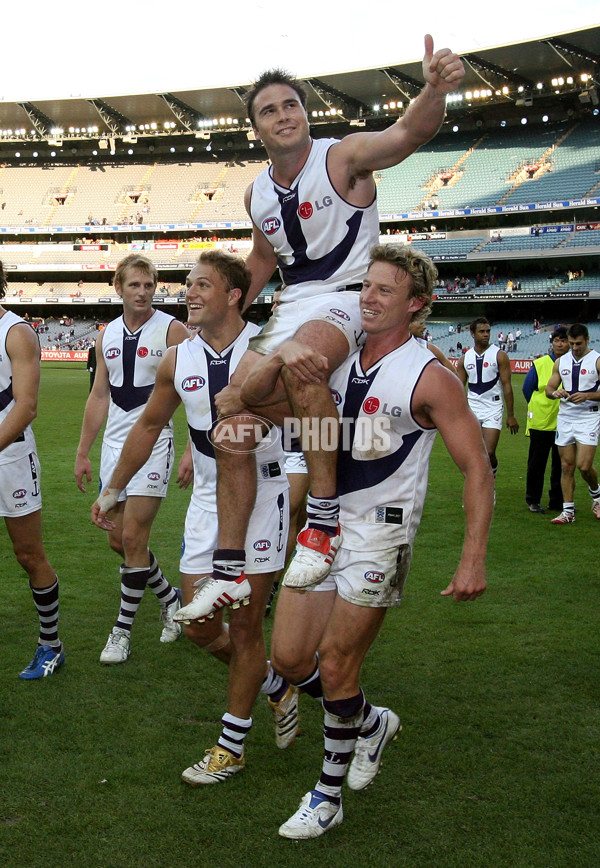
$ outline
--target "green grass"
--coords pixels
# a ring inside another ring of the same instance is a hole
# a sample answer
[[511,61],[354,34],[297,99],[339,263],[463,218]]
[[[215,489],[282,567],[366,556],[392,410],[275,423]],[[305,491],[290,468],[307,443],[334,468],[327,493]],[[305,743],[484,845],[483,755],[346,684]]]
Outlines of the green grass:
[[[463,520],[458,472],[437,441],[432,460],[429,493],[403,606],[390,613],[364,667],[363,687],[372,700],[398,710],[405,729],[387,752],[381,776],[364,793],[345,792],[343,825],[317,841],[296,843],[279,838],[277,830],[319,775],[322,748],[320,707],[305,696],[302,701],[302,734],[287,752],[275,749],[270,716],[263,698],[258,701],[247,753],[247,771],[225,784],[193,790],[181,783],[179,773],[215,742],[225,704],[226,670],[183,640],[167,646],[159,644],[158,608],[151,594],[144,599],[134,626],[131,659],[121,667],[101,667],[97,660],[118,609],[118,560],[89,518],[96,482],[85,497],[76,488],[71,471],[89,379],[85,369],[43,368],[39,418],[35,425],[43,471],[45,548],[61,579],[61,630],[68,661],[57,675],[42,682],[22,682],[15,677],[34,652],[37,622],[25,577],[14,561],[4,529],[0,530],[3,599],[2,664],[0,675],[0,864],[14,868],[193,866],[220,868],[255,866],[397,866],[408,868],[596,868],[600,865],[599,796],[599,582],[597,560],[600,525],[593,520],[584,483],[577,481],[578,520],[574,526],[552,527],[547,516],[529,514],[523,501],[527,438],[503,433],[499,448],[498,500],[489,548],[487,593],[476,604],[457,604],[438,595],[451,578],[460,550]],[[188,494],[173,487],[156,523],[151,543],[167,575],[176,580],[181,532]],[[525,423],[520,377],[514,378],[518,418]],[[178,413],[179,444],[184,441],[184,421]]]

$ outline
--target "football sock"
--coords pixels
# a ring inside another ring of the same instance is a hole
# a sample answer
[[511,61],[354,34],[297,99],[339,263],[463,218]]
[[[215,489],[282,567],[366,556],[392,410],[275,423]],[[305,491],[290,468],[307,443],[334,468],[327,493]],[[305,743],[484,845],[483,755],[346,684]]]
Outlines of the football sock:
[[307,497],[306,509],[307,515],[307,524],[309,528],[324,532],[330,536],[334,536],[337,532],[340,508],[338,496],[320,498],[314,497],[310,491]]
[[149,576],[149,568],[130,568],[124,564],[120,567],[121,579],[121,605],[117,621],[115,626],[130,633],[136,612],[142,599]]
[[153,553],[149,551],[150,566],[149,567],[149,575],[147,585],[153,592],[156,596],[161,606],[165,607],[174,603],[177,597],[177,592],[164,576]]
[[212,575],[215,579],[235,581],[241,577],[245,564],[245,550],[216,549],[213,553],[213,566]]
[[260,688],[260,692],[270,697],[273,702],[278,702],[285,694],[289,686],[289,684],[282,676],[275,672],[270,662],[268,661],[269,670]]
[[331,701],[323,699],[324,717],[324,748],[325,752],[321,775],[315,789],[334,800],[340,798],[343,781],[353,752],[363,719],[364,696],[362,692],[348,699]]
[[300,691],[309,695],[317,699],[321,699],[323,696],[323,691],[320,676],[319,666],[317,661],[314,671],[308,678],[301,682],[297,682],[294,684]]
[[223,729],[217,743],[219,747],[223,748],[239,758],[243,755],[244,740],[252,726],[252,718],[246,719],[238,718],[226,712],[221,719]]
[[58,579],[56,578],[55,582],[47,588],[37,589],[30,585],[39,620],[39,634],[38,645],[48,645],[55,648],[60,648],[61,644],[58,635],[59,601],[59,592]]
[[563,512],[574,514],[575,510],[575,506],[574,502],[563,502]]
[[495,481],[497,475],[498,469],[498,462],[497,460],[495,465],[492,465],[492,470],[494,478]]
[[374,734],[378,729],[381,722],[381,718],[376,708],[372,706],[366,699],[363,711],[363,722],[360,728],[360,736],[365,738]]
[[592,499],[596,500],[600,499],[600,484],[595,491],[590,488],[588,488],[590,495]]

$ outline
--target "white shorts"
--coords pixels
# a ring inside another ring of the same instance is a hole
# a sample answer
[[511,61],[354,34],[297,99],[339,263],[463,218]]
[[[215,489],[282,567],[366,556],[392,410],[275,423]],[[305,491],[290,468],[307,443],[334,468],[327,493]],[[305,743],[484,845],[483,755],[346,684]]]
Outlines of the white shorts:
[[405,582],[409,571],[412,555],[412,547],[407,543],[378,552],[359,552],[341,547],[335,559],[330,573],[324,581],[309,590],[314,592],[336,590],[340,597],[350,603],[364,607],[394,607],[400,605]]
[[16,518],[41,510],[42,502],[40,484],[40,464],[36,453],[32,452],[19,459],[0,465],[0,516],[6,518]]
[[501,399],[496,403],[477,406],[469,402],[469,406],[472,411],[478,420],[482,428],[489,428],[498,430],[502,430],[503,414],[503,403]]
[[249,350],[265,355],[276,349],[285,341],[292,338],[303,324],[309,321],[328,321],[345,335],[349,346],[349,354],[356,351],[364,343],[365,335],[362,329],[360,311],[360,293],[356,291],[342,291],[322,294],[299,301],[280,304],[265,326],[260,334],[250,339]]
[[286,452],[283,453],[285,458],[284,467],[286,475],[301,474],[308,474],[308,470],[305,458],[303,452]]
[[[158,441],[149,459],[133,477],[119,496],[119,502],[126,500],[128,496],[144,496],[165,498],[174,460],[174,445],[172,437]],[[121,454],[122,450],[103,443],[101,452],[99,493],[107,487]]]
[[600,423],[600,412],[584,409],[578,414],[562,414],[560,410],[557,418],[556,441],[556,446],[567,446],[575,444],[597,446],[599,437]]
[[[255,505],[250,519],[245,543],[246,559],[245,574],[250,575],[274,572],[283,569],[285,563],[286,547],[289,527],[289,490],[287,489],[269,500]],[[191,504],[186,515],[184,534],[182,542],[180,562],[180,572],[186,575],[207,575],[211,573],[213,552],[218,546],[218,520],[217,513],[208,511]]]

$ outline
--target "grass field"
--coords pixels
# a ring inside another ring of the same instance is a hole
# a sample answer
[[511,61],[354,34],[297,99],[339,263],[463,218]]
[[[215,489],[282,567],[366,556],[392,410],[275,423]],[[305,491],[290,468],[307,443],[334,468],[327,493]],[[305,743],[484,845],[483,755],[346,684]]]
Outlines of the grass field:
[[[224,784],[192,790],[180,781],[180,772],[216,741],[225,701],[226,670],[183,640],[173,645],[159,644],[158,605],[148,593],[135,620],[130,661],[119,667],[101,667],[97,660],[118,610],[118,560],[88,517],[97,484],[84,496],[77,489],[71,473],[89,378],[83,367],[44,367],[36,432],[43,471],[45,541],[48,554],[61,579],[61,630],[68,661],[54,677],[38,682],[21,682],[16,675],[33,655],[38,625],[27,583],[12,556],[3,526],[0,532],[3,600],[2,663],[0,674],[1,773],[0,864],[9,868],[124,868],[130,866],[245,868],[252,866],[396,866],[418,868],[598,868],[600,864],[599,793],[600,676],[598,547],[600,526],[593,518],[584,484],[577,481],[578,526],[558,527],[525,509],[524,484],[527,447],[521,377],[513,378],[522,433],[500,437],[497,503],[488,558],[489,590],[477,603],[459,604],[439,596],[457,563],[463,528],[459,475],[438,441],[434,450],[427,503],[403,606],[390,614],[364,668],[363,688],[371,700],[397,710],[405,729],[386,754],[381,776],[363,793],[345,792],[343,826],[317,840],[297,843],[279,838],[277,830],[319,776],[322,748],[320,707],[306,696],[301,700],[302,734],[285,753],[275,749],[270,712],[260,697],[247,750],[247,771]],[[151,544],[168,576],[176,581],[181,532],[188,494],[173,487],[156,523]],[[180,452],[186,430],[178,414]]]

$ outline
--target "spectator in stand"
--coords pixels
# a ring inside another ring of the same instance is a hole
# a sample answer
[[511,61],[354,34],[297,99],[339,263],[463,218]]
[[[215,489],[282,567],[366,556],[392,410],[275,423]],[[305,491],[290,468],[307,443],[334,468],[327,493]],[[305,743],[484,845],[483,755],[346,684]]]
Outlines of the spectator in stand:
[[555,361],[569,351],[569,346],[566,327],[557,327],[551,335],[549,353],[535,360],[528,372],[522,387],[523,394],[528,404],[526,434],[529,438],[529,447],[526,483],[526,502],[531,513],[545,513],[541,504],[545,473],[549,455],[551,455],[551,466],[548,510],[562,510],[561,461],[556,441],[556,427],[559,403],[547,397],[545,387],[551,375]]

